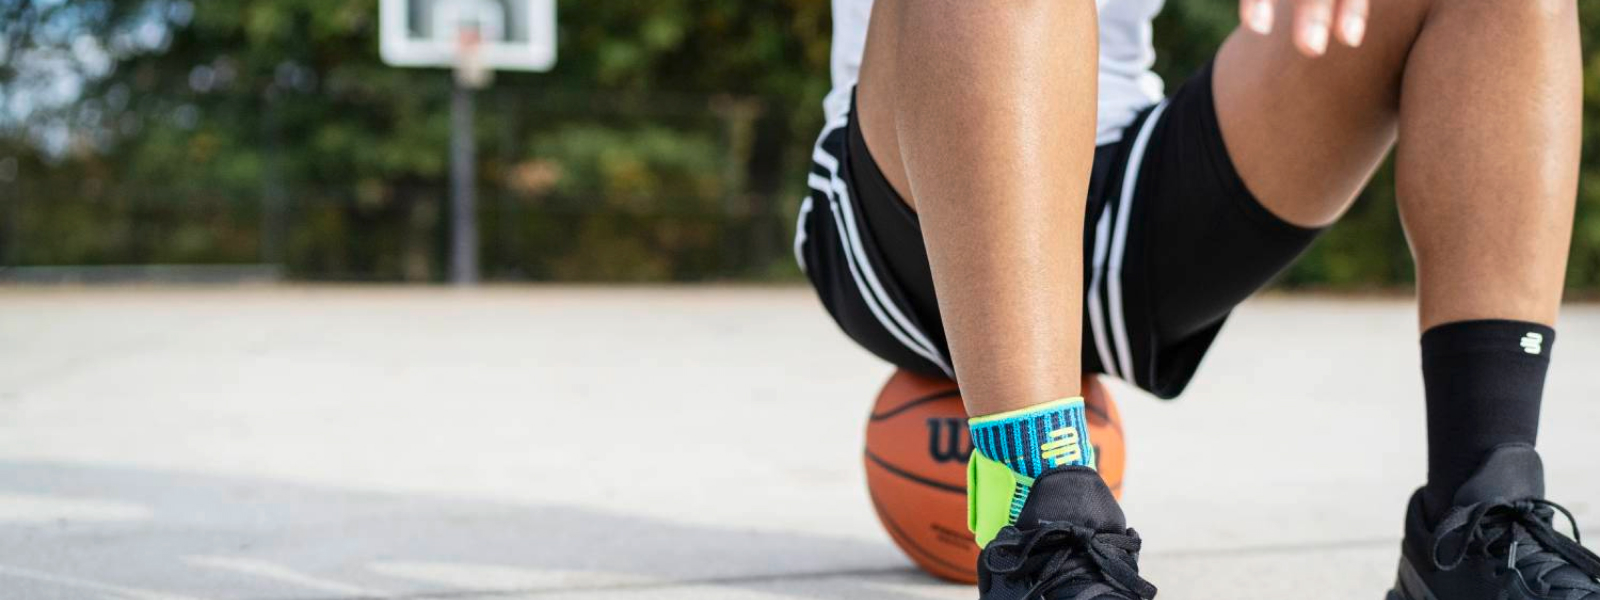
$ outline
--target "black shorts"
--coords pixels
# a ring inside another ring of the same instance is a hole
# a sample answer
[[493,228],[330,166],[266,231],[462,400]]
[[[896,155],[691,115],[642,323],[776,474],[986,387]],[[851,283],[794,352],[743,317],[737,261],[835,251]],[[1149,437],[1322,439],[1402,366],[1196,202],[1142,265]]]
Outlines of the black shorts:
[[[1163,102],[1143,110],[1119,141],[1096,148],[1084,219],[1084,370],[1118,377],[1165,399],[1182,393],[1232,309],[1271,280],[1307,248],[1321,230],[1298,227],[1273,216],[1247,191],[1226,150],[1214,109],[1209,65]],[[866,149],[852,108],[848,119],[829,124],[818,141],[808,182],[812,192],[802,203],[795,243],[796,257],[830,314],[850,338],[874,354],[904,369],[932,376],[954,376],[918,218],[893,190]]]

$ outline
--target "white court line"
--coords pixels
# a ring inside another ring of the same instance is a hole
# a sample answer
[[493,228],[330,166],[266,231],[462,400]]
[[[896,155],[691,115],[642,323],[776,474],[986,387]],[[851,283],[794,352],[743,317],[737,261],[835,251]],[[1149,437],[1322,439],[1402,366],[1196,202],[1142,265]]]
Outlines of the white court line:
[[177,595],[120,586],[12,566],[0,565],[0,575],[46,582],[66,587],[98,591],[115,596],[137,600],[201,600],[194,597]]
[[140,505],[111,500],[39,494],[0,493],[0,523],[53,523],[58,521],[79,522],[121,522],[147,520],[152,518],[153,512],[148,508]]
[[211,556],[186,556],[181,560],[192,565],[221,570],[229,571],[292,584],[307,588],[338,594],[344,594],[367,597],[389,596],[387,592],[320,578],[300,572],[285,566],[263,560],[233,557]]
[[561,589],[568,590],[626,585],[633,586],[664,583],[660,579],[632,574],[585,571],[550,570],[490,564],[399,561],[385,561],[369,563],[368,569],[382,575],[468,590],[514,590],[519,591]]

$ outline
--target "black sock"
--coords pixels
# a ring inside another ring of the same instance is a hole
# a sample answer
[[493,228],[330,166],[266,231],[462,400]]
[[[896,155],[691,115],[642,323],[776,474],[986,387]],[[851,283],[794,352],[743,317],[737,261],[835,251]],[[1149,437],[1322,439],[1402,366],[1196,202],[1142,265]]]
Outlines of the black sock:
[[1422,367],[1425,386],[1429,455],[1428,481],[1423,493],[1424,508],[1432,521],[1450,507],[1455,491],[1475,472],[1485,453],[1496,446],[1514,443],[1535,444],[1543,390],[1555,331],[1541,324],[1506,320],[1480,320],[1450,323],[1431,328],[1421,336]]

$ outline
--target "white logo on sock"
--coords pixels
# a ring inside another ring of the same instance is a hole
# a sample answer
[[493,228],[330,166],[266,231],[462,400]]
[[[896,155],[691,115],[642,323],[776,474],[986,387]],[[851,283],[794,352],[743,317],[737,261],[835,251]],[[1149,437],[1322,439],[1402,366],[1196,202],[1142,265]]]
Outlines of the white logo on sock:
[[1520,344],[1526,354],[1538,355],[1542,353],[1542,345],[1544,338],[1542,334],[1535,332],[1527,332],[1521,340]]

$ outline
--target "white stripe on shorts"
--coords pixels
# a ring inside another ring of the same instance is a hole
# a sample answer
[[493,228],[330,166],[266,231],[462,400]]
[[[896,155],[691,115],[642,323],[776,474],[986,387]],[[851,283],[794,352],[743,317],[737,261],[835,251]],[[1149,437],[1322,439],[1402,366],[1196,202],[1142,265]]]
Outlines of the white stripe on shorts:
[[823,149],[823,140],[836,129],[844,126],[845,122],[834,122],[825,128],[814,150],[813,160],[830,174],[827,179],[812,173],[808,178],[808,185],[829,198],[835,222],[845,243],[846,261],[860,293],[868,308],[891,335],[914,353],[932,362],[948,375],[954,377],[953,368],[921,330],[911,323],[888,296],[865,253],[851,208],[852,204],[847,187],[838,176],[839,160]]
[[1123,378],[1117,361],[1111,353],[1106,332],[1104,311],[1101,289],[1104,276],[1104,268],[1109,243],[1112,205],[1107,203],[1097,221],[1096,228],[1094,254],[1092,258],[1091,280],[1086,295],[1085,309],[1088,314],[1093,342],[1102,366],[1111,377]]
[[813,208],[813,201],[811,196],[807,195],[801,201],[799,212],[796,222],[796,231],[793,244],[793,249],[796,261],[803,273],[809,269],[804,257],[803,249],[808,239],[806,232],[806,227],[809,216]]
[[1124,380],[1137,385],[1129,340],[1130,334],[1125,319],[1122,287],[1123,261],[1126,251],[1129,218],[1131,214],[1138,178],[1147,146],[1155,125],[1159,120],[1168,104],[1164,100],[1154,108],[1144,122],[1134,143],[1124,172],[1115,230],[1111,245],[1109,270],[1112,275],[1108,282],[1108,300],[1110,304],[1111,330],[1118,358],[1123,367]]

